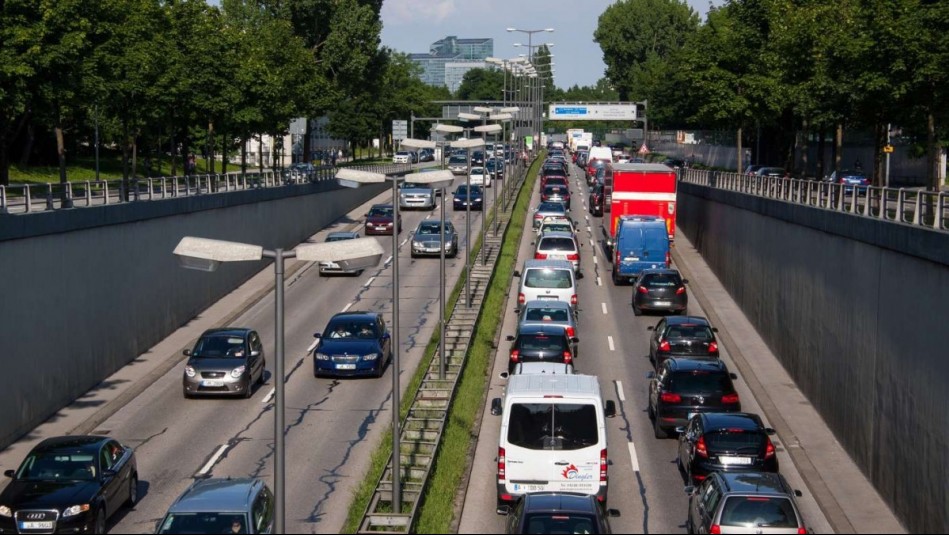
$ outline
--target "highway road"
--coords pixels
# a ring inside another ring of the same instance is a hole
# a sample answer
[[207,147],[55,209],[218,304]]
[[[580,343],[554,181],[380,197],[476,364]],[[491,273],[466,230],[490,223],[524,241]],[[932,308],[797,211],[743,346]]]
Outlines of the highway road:
[[[580,281],[578,295],[581,311],[578,332],[580,347],[576,368],[578,373],[598,375],[604,398],[616,400],[618,416],[607,420],[609,457],[609,507],[620,510],[621,517],[611,519],[612,531],[622,533],[659,533],[684,532],[688,499],[683,490],[685,483],[675,464],[677,440],[656,440],[646,411],[648,390],[646,375],[652,368],[649,361],[647,327],[659,323],[659,315],[634,316],[630,303],[632,286],[614,287],[610,277],[610,264],[603,252],[599,231],[600,219],[590,216],[586,206],[588,189],[579,169],[571,165],[572,217],[580,223],[579,236],[582,242],[581,267],[584,276]],[[474,462],[460,524],[459,533],[504,533],[505,517],[496,514],[496,457],[501,419],[490,414],[490,399],[502,396],[506,381],[497,375],[507,369],[509,342],[502,342],[497,353]],[[818,533],[831,533],[830,526],[793,465],[780,437],[773,437],[782,471],[794,488],[802,490],[805,495],[798,500],[809,528]],[[503,323],[502,337],[515,333],[516,288],[512,288]],[[745,411],[763,414],[745,382],[740,377],[736,384]],[[519,262],[533,256],[533,233],[526,233],[520,245]],[[689,308],[692,315],[705,315],[691,290]],[[726,348],[722,358],[735,371]],[[532,206],[540,201],[535,187]]]

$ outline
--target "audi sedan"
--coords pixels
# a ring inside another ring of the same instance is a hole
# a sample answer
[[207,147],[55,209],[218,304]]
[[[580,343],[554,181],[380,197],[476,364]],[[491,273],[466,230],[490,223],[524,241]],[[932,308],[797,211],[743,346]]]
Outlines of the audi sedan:
[[318,343],[314,351],[314,376],[366,376],[381,377],[391,356],[391,338],[380,312],[352,312],[338,313],[333,316],[322,333],[314,333]]
[[[440,250],[442,239],[440,235],[442,227],[439,221],[429,220],[423,220],[419,224],[412,238],[412,243],[411,256],[414,258],[421,256],[440,256]],[[445,256],[452,258],[457,256],[459,248],[457,233],[453,225],[450,221],[446,221],[444,227]]]
[[105,436],[63,436],[46,439],[36,446],[16,470],[6,470],[3,475],[12,480],[0,495],[0,533],[105,533],[107,519],[125,506],[134,507],[138,500],[138,482],[137,463],[133,449]]
[[253,394],[254,386],[264,383],[266,362],[262,343],[259,334],[254,330],[243,328],[209,329],[203,333],[191,350],[184,350],[183,354],[189,358],[184,371],[183,382],[183,396],[188,398],[198,395],[231,395],[249,398]]

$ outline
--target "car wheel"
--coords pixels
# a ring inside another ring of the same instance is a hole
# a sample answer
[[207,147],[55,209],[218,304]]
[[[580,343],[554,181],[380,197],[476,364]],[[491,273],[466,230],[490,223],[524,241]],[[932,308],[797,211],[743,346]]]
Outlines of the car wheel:
[[414,259],[418,257],[418,255],[413,251],[412,253],[411,251],[410,257]]
[[186,387],[183,387],[183,397],[186,399],[191,399],[192,397],[192,396],[188,391]]
[[106,516],[104,508],[100,508],[96,514],[96,518],[95,522],[94,531],[97,534],[106,534]]
[[245,391],[243,396],[246,400],[253,396],[255,380],[254,382],[250,376],[247,380],[246,385]]
[[635,316],[640,316],[642,315],[642,311],[639,307],[634,304],[632,305],[633,311]]
[[621,286],[621,282],[619,278],[617,276],[617,271],[615,267],[611,273],[612,279],[614,286]]
[[262,385],[266,382],[265,381],[266,361],[265,359],[262,363],[262,367],[260,375],[257,381],[257,385]]
[[126,506],[130,508],[134,508],[138,501],[138,480],[136,475],[132,475],[130,479],[128,493],[128,499],[126,502]]
[[655,414],[653,419],[654,427],[654,432],[655,438],[660,439],[664,439],[668,438],[668,433],[660,426],[658,414]]

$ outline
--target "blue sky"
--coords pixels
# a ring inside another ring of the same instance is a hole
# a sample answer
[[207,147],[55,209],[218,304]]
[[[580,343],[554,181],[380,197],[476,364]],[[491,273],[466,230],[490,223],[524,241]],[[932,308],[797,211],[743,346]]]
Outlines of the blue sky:
[[[551,50],[554,55],[555,83],[564,88],[575,85],[592,85],[602,76],[605,69],[600,48],[592,39],[599,16],[613,1],[601,0],[384,0],[382,11],[382,44],[401,52],[427,52],[431,43],[449,35],[465,38],[493,37],[495,57],[512,58],[527,51],[526,47],[513,47],[514,43],[527,44],[527,34],[517,32],[508,33],[505,28],[512,27],[528,30],[555,28],[554,33],[534,33],[532,44],[553,43]],[[710,0],[687,0],[689,5],[704,18]]]

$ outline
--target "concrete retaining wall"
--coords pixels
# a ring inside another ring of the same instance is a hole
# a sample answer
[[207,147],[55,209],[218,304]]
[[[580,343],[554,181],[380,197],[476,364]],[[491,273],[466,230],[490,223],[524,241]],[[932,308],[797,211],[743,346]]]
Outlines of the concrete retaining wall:
[[931,231],[683,183],[679,187],[679,224],[838,438],[911,532],[949,532],[949,461],[949,415],[946,393],[949,388],[949,351],[945,340],[949,327],[949,236]]
[[213,277],[179,267],[171,251],[183,236],[190,235],[260,244],[268,248],[293,247],[363,202],[382,192],[387,185],[345,190],[330,182],[311,184],[18,216],[0,216],[0,338],[3,342],[0,381],[0,448],[6,446],[115,372],[266,266],[265,262],[223,264]]

